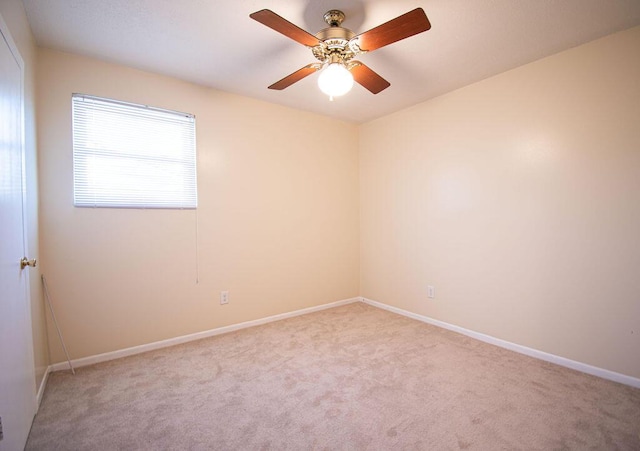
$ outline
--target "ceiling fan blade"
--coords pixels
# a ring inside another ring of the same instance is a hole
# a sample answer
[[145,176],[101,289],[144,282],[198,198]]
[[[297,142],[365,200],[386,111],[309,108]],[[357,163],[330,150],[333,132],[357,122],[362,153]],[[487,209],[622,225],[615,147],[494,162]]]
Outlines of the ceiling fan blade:
[[315,63],[314,64],[310,64],[304,67],[285,77],[273,84],[267,88],[277,90],[282,90],[299,81],[320,69],[323,65]]
[[312,47],[319,44],[320,41],[316,37],[295,25],[268,9],[264,9],[250,14],[251,18],[305,46]]
[[357,44],[360,49],[364,51],[371,51],[428,30],[432,27],[422,7],[413,10],[361,34],[352,39],[357,40]]
[[370,68],[359,61],[353,61],[354,65],[349,69],[353,76],[355,81],[367,89],[374,94],[378,93],[390,86],[390,83]]

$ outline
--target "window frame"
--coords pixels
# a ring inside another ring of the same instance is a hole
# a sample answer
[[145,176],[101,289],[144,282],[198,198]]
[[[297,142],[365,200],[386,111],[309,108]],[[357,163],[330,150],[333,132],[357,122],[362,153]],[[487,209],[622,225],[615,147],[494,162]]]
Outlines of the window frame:
[[[79,93],[72,93],[72,102],[73,206],[80,208],[166,209],[198,209],[196,125],[195,115],[167,109]],[[171,136],[180,150],[174,153],[165,152],[154,153],[152,133],[155,127],[177,130]],[[114,134],[121,131],[130,135],[145,129],[149,143],[138,147],[125,140],[114,144],[109,137],[101,141],[97,136]],[[116,128],[92,129],[91,120],[95,117],[105,117],[109,115],[115,120]],[[110,177],[115,177],[113,190],[108,186]],[[166,183],[162,176],[169,171]],[[118,165],[124,168],[120,173],[117,169]],[[146,179],[149,184],[138,184]],[[122,124],[133,127],[127,130]],[[112,169],[104,169],[105,164]],[[118,174],[122,178],[118,184]],[[166,198],[161,198],[163,191]]]

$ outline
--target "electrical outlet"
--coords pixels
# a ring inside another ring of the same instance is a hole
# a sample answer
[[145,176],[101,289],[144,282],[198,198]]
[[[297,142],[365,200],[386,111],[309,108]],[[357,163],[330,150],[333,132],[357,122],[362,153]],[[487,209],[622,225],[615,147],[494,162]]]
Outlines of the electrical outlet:
[[434,299],[435,297],[435,290],[434,286],[429,285],[428,287],[427,285],[427,297],[430,299]]
[[220,294],[220,303],[221,305],[228,304],[229,302],[229,292],[227,291],[221,291]]

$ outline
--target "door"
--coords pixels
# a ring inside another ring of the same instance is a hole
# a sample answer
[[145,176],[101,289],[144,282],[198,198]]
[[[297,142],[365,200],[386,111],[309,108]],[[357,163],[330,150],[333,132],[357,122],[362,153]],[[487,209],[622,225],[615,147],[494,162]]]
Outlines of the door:
[[20,260],[25,254],[26,246],[25,235],[23,161],[24,157],[23,134],[23,62],[4,22],[0,16],[0,416],[2,423],[1,451],[23,450],[36,409],[35,383],[30,310],[28,295],[28,270],[21,268]]

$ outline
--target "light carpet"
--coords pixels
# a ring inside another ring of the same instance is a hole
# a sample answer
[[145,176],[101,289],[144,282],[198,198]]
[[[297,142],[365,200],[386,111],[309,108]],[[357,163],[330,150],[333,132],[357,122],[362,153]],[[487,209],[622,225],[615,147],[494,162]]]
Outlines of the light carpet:
[[640,450],[640,390],[544,362],[360,303],[356,303],[181,345],[78,369],[75,376],[65,371],[51,374],[26,450],[392,450]]

